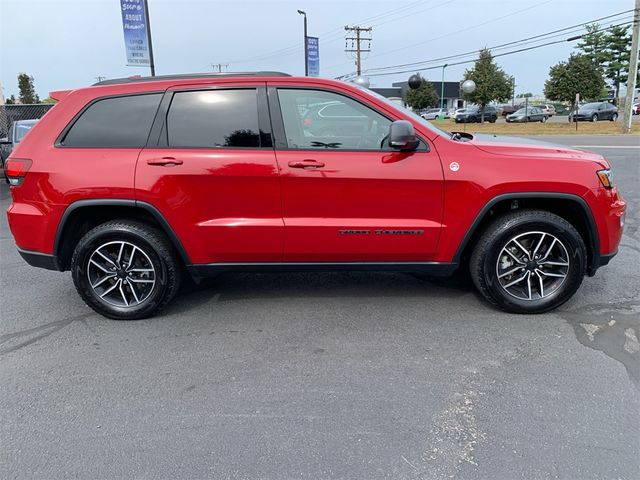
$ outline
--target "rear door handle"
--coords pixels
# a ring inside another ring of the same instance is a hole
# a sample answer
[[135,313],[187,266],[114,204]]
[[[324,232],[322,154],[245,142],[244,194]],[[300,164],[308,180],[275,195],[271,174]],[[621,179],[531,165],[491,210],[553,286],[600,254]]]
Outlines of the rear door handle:
[[320,168],[325,166],[325,163],[312,159],[305,159],[301,161],[291,161],[288,163],[289,167],[294,168],[304,168],[302,169],[311,168]]
[[156,158],[148,159],[147,162],[148,165],[159,166],[167,166],[182,165],[183,161],[174,157],[164,157],[160,158]]

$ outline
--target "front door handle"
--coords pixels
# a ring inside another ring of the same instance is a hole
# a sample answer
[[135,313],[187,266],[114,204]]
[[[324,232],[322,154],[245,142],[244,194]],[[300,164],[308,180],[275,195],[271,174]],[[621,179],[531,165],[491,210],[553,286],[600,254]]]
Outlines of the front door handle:
[[288,163],[289,167],[294,168],[301,168],[305,169],[310,168],[320,168],[325,166],[325,163],[312,159],[305,159],[301,161],[291,161]]
[[148,159],[147,162],[148,165],[159,166],[167,166],[182,165],[183,161],[174,157],[164,157],[160,158],[156,158]]

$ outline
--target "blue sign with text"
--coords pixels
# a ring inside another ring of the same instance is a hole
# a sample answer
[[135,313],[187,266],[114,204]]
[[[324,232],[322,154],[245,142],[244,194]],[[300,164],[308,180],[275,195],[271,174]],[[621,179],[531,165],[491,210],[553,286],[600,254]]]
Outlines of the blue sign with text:
[[146,21],[145,5],[143,0],[120,0],[126,53],[127,59],[127,65],[134,66],[150,66],[151,62],[150,57],[149,42],[148,33],[149,29]]
[[307,61],[307,68],[309,76],[319,76],[319,39],[316,37],[311,37],[307,36],[306,39]]

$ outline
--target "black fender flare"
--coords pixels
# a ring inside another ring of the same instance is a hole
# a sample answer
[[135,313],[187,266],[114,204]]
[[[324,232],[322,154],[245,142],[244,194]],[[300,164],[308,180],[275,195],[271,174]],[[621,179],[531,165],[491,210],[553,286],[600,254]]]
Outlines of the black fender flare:
[[72,213],[79,208],[113,206],[140,208],[150,213],[173,244],[186,266],[191,264],[190,259],[180,240],[171,226],[158,209],[150,203],[129,199],[87,199],[76,201],[68,205],[59,221],[54,241],[53,250],[53,255],[57,258],[59,253],[60,245],[65,226]]
[[591,249],[592,253],[592,261],[587,270],[589,275],[592,276],[600,265],[605,263],[601,262],[599,233],[591,210],[584,198],[574,194],[555,192],[516,192],[497,195],[489,200],[478,213],[469,227],[458,247],[452,261],[457,264],[460,264],[464,252],[473,236],[477,231],[481,223],[490,209],[498,203],[507,200],[521,200],[537,198],[570,200],[580,206],[585,216],[590,238],[587,247]]

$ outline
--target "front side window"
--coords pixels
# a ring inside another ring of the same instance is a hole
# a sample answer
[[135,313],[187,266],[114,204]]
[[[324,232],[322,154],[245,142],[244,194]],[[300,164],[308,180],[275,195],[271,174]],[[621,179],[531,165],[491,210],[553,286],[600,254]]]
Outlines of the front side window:
[[139,148],[144,147],[162,95],[158,93],[115,97],[100,99],[89,106],[80,116],[71,127],[62,141],[62,145],[70,147]]
[[242,89],[220,90],[214,90],[178,92],[174,94],[166,119],[166,127],[168,146],[176,148],[260,148],[257,95],[256,89]]
[[383,150],[384,140],[388,133],[391,120],[360,103],[350,98],[336,93],[317,90],[299,89],[278,89],[278,96],[282,113],[287,144],[290,149],[339,149],[362,150]]

